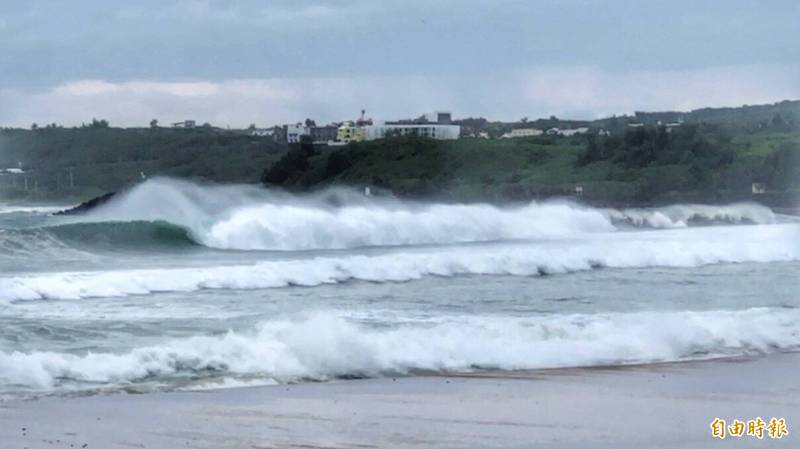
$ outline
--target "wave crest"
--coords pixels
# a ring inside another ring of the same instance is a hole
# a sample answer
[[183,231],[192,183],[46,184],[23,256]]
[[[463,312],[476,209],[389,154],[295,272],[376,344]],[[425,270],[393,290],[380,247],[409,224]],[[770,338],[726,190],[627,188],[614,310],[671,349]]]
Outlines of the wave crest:
[[202,289],[256,289],[284,287],[294,285],[311,286],[357,280],[376,282],[395,282],[412,280],[431,275],[452,276],[472,274],[530,276],[591,270],[596,267],[624,268],[665,267],[691,267],[718,263],[800,261],[800,229],[796,224],[757,227],[697,228],[674,233],[630,233],[608,234],[601,239],[587,238],[508,244],[490,244],[455,247],[418,249],[407,252],[396,251],[378,255],[334,255],[323,257],[285,259],[265,261],[250,265],[180,268],[39,274],[0,278],[0,299],[11,300],[42,299],[68,299],[123,296],[170,291],[194,291]]
[[759,308],[737,311],[609,313],[589,315],[557,315],[521,318],[513,317],[447,317],[388,326],[370,326],[327,313],[318,313],[306,318],[265,322],[250,331],[169,341],[155,346],[137,348],[125,353],[96,353],[72,354],[52,352],[0,352],[0,382],[37,389],[50,389],[67,384],[123,384],[177,377],[190,378],[214,376],[257,376],[285,381],[304,379],[324,380],[339,377],[402,374],[420,370],[438,372],[483,369],[526,369],[624,364],[736,355],[796,348],[800,343],[800,311]]
[[290,250],[340,249],[370,246],[396,246],[536,239],[618,231],[618,224],[652,228],[673,228],[706,223],[775,223],[775,215],[767,208],[753,204],[722,206],[683,205],[657,209],[595,209],[568,202],[531,203],[523,206],[501,207],[484,204],[433,204],[363,196],[351,190],[334,189],[303,196],[245,186],[205,186],[168,179],[153,179],[145,182],[92,211],[79,221],[162,221],[186,228],[189,236],[202,245],[220,249],[251,250]]

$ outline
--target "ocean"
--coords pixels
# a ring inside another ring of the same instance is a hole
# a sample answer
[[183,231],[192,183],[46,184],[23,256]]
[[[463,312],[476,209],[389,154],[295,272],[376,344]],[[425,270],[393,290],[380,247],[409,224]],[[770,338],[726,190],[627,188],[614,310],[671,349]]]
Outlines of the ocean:
[[717,206],[677,205],[654,209],[598,209],[563,200],[502,207],[483,204],[442,204],[406,201],[340,188],[298,195],[248,186],[204,185],[164,178],[148,180],[83,216],[52,215],[62,207],[0,206],[0,398],[185,390],[479,371],[646,364],[793,351],[800,347],[800,221],[753,203]]

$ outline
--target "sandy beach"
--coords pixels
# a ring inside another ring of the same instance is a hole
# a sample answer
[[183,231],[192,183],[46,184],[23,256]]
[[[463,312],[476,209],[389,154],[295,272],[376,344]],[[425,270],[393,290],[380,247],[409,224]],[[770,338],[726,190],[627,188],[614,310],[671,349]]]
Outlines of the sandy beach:
[[[5,402],[0,405],[0,439],[3,449],[70,448],[140,448],[163,449],[188,448],[333,448],[410,447],[463,448],[511,447],[522,448],[633,448],[796,447],[798,440],[793,427],[800,421],[800,386],[796,375],[800,354],[781,354],[764,357],[614,368],[569,369],[468,375],[374,379],[189,392],[94,396]],[[715,417],[746,420],[757,417],[785,417],[791,435],[779,441],[767,438],[761,441],[751,437],[712,439],[708,425]]]

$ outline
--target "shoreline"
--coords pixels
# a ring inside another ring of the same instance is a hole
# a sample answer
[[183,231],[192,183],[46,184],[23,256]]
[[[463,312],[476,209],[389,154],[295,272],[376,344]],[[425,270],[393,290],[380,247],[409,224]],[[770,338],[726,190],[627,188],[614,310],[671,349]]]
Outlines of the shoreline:
[[[794,433],[800,422],[800,386],[796,380],[796,369],[800,364],[800,353],[780,353],[763,356],[645,365],[556,369],[355,380],[200,391],[77,397],[47,397],[35,400],[14,400],[0,403],[0,439],[8,449],[70,447],[111,449],[137,447],[153,449],[199,448],[218,449],[416,447],[484,448],[488,447],[601,448],[705,448],[717,445],[728,447],[794,447],[800,439]],[[782,440],[743,438],[712,439],[708,427],[713,418],[749,420],[759,416],[767,420],[774,416],[786,418],[790,434]]]

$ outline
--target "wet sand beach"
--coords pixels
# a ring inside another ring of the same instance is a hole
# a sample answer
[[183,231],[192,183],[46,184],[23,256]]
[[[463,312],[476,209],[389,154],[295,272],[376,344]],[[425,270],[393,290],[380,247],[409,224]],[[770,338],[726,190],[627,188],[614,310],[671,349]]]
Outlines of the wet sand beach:
[[[446,376],[370,379],[204,391],[74,397],[56,397],[0,403],[0,439],[3,449],[74,448],[126,449],[131,448],[171,449],[180,448],[405,448],[425,447],[438,448],[694,448],[797,447],[796,427],[800,421],[800,381],[796,380],[800,354],[789,353],[761,357],[623,367],[502,372]],[[790,432],[783,440],[727,437],[724,441],[711,438],[709,425],[714,418],[749,420],[759,416],[768,421],[772,416],[785,418]]]

